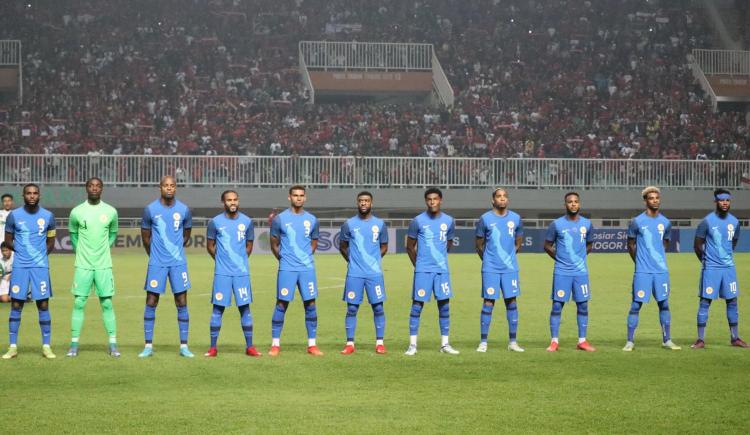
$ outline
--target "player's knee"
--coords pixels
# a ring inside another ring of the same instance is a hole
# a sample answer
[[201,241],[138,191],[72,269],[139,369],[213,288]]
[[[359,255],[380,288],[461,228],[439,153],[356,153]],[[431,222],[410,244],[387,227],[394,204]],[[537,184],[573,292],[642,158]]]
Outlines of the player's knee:
[[113,306],[112,299],[111,297],[101,297],[100,300],[100,304],[103,310],[111,310]]
[[45,300],[40,300],[36,301],[36,305],[38,310],[43,311],[47,311],[49,307],[49,300],[47,299],[43,299]]
[[632,301],[631,304],[630,310],[630,314],[638,314],[642,306],[642,303],[638,301]]
[[183,293],[176,294],[174,297],[175,305],[178,307],[185,307],[187,304],[187,296],[186,292],[181,292]]
[[380,303],[374,304],[372,306],[373,313],[376,315],[380,315],[384,313],[384,309],[383,304],[381,301]]
[[312,300],[304,301],[303,304],[306,307],[314,306],[315,304],[315,299],[310,299]]
[[580,315],[588,315],[588,303],[586,302],[580,302],[578,303],[577,304],[577,314]]
[[737,298],[733,298],[731,299],[727,299],[726,301],[726,305],[729,306],[736,306],[737,304]]
[[411,310],[413,314],[421,314],[423,307],[423,303],[417,301],[413,301],[415,302],[412,304]]
[[159,300],[159,294],[152,292],[147,292],[146,304],[151,307],[155,308],[158,306]]
[[702,298],[700,300],[700,306],[704,308],[708,308],[710,306],[711,302],[711,300],[710,299]]
[[657,301],[659,311],[669,311],[669,305],[667,300],[666,299],[662,301]]
[[76,296],[74,300],[74,308],[78,310],[81,310],[85,308],[87,301],[88,297],[86,296]]
[[488,307],[494,307],[495,301],[491,299],[484,299],[484,305]]
[[554,315],[559,315],[561,314],[563,309],[564,303],[559,301],[554,301],[552,307],[552,312],[550,312]]
[[450,302],[450,299],[445,299],[443,300],[436,301],[439,308],[448,307]]
[[517,305],[516,298],[510,298],[504,300],[506,308],[506,309],[510,310],[514,310],[517,309]]
[[276,309],[281,312],[285,312],[288,306],[288,302],[280,300],[277,300]]

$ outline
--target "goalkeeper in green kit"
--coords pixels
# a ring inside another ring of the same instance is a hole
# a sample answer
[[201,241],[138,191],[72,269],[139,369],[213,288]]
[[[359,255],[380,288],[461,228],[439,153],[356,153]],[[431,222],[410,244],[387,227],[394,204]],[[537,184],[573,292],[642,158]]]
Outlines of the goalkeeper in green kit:
[[84,320],[84,312],[87,300],[93,284],[100,302],[105,329],[109,337],[109,354],[113,357],[120,357],[116,341],[116,321],[112,301],[115,290],[110,249],[116,239],[118,228],[118,215],[116,209],[102,201],[103,181],[96,177],[92,177],[86,183],[87,201],[75,207],[71,212],[68,227],[75,256],[75,266],[74,279],[71,291],[74,296],[74,302],[71,323],[71,346],[66,356],[75,358],[78,354],[79,339]]

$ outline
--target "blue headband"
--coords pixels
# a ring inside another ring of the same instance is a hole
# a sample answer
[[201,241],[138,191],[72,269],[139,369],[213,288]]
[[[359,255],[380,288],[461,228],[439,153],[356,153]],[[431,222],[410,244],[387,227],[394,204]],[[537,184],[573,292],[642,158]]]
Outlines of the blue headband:
[[729,200],[731,199],[731,195],[727,193],[720,193],[722,194],[715,195],[715,200],[718,201],[725,200]]

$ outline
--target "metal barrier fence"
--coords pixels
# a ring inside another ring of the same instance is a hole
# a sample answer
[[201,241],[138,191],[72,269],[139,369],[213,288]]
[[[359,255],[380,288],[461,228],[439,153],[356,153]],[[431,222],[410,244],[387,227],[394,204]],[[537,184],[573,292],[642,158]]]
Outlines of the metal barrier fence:
[[750,51],[720,50],[693,49],[692,54],[695,61],[701,68],[706,75],[739,75],[750,76]]
[[0,65],[5,66],[21,66],[21,58],[22,54],[21,49],[21,40],[0,40]]
[[300,41],[299,50],[307,67],[311,69],[368,70],[400,70],[404,71],[415,70],[432,70],[432,58],[433,48],[432,44],[402,43],[390,43],[322,41]]
[[435,186],[455,188],[477,188],[501,185],[522,188],[637,188],[650,184],[676,189],[706,189],[718,187],[750,188],[750,161],[560,159],[427,158],[334,156],[330,157],[268,156],[201,156],[25,155],[0,155],[0,184],[20,184],[31,182],[54,185],[82,185],[88,177],[97,176],[109,184],[123,186],[141,186],[157,184],[163,175],[174,175],[181,185],[204,186],[281,187],[296,183],[321,187],[416,187]]

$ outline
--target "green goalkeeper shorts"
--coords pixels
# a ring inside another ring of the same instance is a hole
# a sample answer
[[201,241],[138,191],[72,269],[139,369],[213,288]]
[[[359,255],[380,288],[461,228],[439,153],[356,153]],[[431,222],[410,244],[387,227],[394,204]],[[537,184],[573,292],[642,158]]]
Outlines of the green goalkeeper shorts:
[[88,296],[93,284],[96,288],[96,293],[98,297],[110,297],[114,295],[115,291],[115,287],[112,268],[92,270],[79,268],[75,268],[73,283],[71,291],[76,296]]

